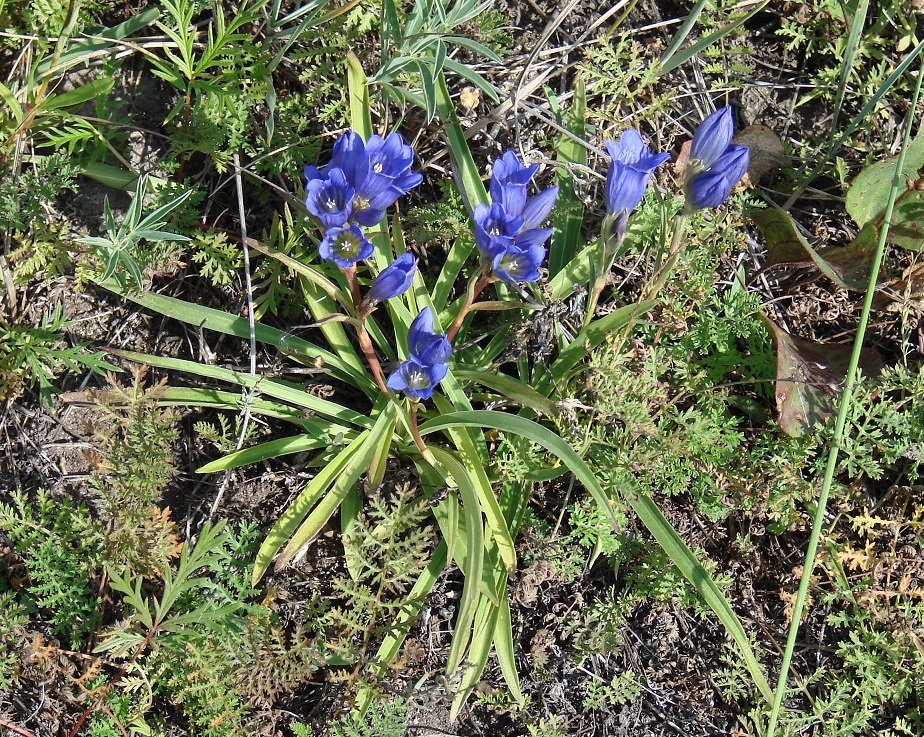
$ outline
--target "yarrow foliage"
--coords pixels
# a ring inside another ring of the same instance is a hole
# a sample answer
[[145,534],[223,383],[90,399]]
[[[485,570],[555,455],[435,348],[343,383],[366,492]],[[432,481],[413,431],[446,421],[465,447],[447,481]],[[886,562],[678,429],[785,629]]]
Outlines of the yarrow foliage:
[[618,140],[605,143],[611,158],[611,163],[608,171],[606,192],[607,202],[607,214],[613,218],[612,232],[617,238],[625,235],[629,215],[642,200],[646,188],[655,170],[671,156],[667,153],[653,154],[637,131],[631,129],[624,132]]
[[[343,268],[348,268],[371,254],[364,244],[369,242],[362,237],[363,243],[354,243],[355,248],[336,249],[335,243],[346,243],[347,231],[354,237],[358,226],[374,227],[384,216],[385,210],[422,181],[422,175],[412,170],[414,151],[396,131],[383,138],[374,134],[366,143],[355,131],[347,131],[335,143],[331,161],[320,169],[309,164],[303,171],[307,181],[306,209],[327,229],[320,256],[333,261]],[[332,234],[331,229],[341,229]]]
[[424,400],[430,398],[437,384],[444,378],[448,371],[447,363],[451,355],[452,347],[445,334],[434,332],[434,320],[432,310],[427,306],[418,315],[411,324],[408,335],[408,360],[402,362],[388,378],[387,386],[415,400]]
[[733,188],[746,173],[749,163],[749,152],[747,147],[731,143],[734,131],[733,113],[730,107],[726,106],[709,115],[695,132],[691,147],[685,187],[688,208],[697,209],[715,207],[723,203]]
[[490,187],[491,205],[479,204],[474,210],[475,236],[476,244],[482,256],[490,265],[494,275],[508,283],[535,281],[540,277],[538,269],[547,254],[544,244],[552,234],[552,228],[538,228],[551,211],[558,193],[558,187],[549,187],[533,197],[527,197],[527,185],[538,169],[537,165],[524,166],[512,151],[508,151],[493,163]]

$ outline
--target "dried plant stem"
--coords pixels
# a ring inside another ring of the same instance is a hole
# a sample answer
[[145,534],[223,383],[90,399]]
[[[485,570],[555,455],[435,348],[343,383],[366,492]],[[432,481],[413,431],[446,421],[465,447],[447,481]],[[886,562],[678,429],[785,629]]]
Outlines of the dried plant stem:
[[33,733],[10,722],[2,717],[0,717],[0,727],[10,730],[24,737],[36,737]]

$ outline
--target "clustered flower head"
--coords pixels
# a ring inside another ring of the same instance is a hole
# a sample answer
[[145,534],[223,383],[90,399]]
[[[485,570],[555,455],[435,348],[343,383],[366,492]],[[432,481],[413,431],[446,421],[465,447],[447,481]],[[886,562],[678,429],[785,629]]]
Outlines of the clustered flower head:
[[746,146],[731,144],[734,131],[732,108],[726,106],[709,115],[696,130],[691,146],[685,186],[688,207],[695,209],[716,207],[725,201],[732,189],[745,174],[749,163],[749,152]]
[[388,378],[387,387],[400,392],[415,400],[424,400],[430,398],[436,386],[446,375],[448,371],[447,363],[452,351],[452,346],[444,334],[434,332],[434,318],[431,308],[425,307],[411,323],[408,334],[408,359],[400,364]]
[[531,198],[527,196],[528,184],[538,169],[538,165],[524,166],[513,151],[509,151],[493,163],[490,187],[491,205],[480,204],[474,209],[475,238],[478,249],[496,277],[510,284],[534,281],[539,278],[539,267],[545,257],[546,251],[544,244],[552,234],[552,228],[539,228],[553,207],[558,191],[558,187],[549,187]]
[[319,250],[321,257],[330,260],[342,268],[349,268],[372,254],[373,248],[359,226],[374,227],[384,216],[385,210],[422,181],[422,175],[412,170],[414,151],[396,131],[383,138],[373,134],[366,143],[355,131],[348,131],[335,142],[331,162],[319,169],[308,164],[304,170],[307,183],[306,208],[325,227],[325,235]]
[[607,176],[606,188],[607,210],[608,215],[613,218],[612,232],[615,237],[625,236],[629,215],[642,200],[646,188],[655,170],[669,158],[669,153],[653,154],[636,130],[630,129],[624,132],[617,141],[606,142],[606,147],[611,157],[611,162]]

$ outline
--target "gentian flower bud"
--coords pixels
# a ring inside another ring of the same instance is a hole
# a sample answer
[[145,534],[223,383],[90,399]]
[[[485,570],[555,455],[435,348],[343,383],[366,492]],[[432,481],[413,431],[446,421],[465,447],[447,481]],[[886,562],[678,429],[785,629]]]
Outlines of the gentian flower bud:
[[726,106],[719,109],[707,117],[696,130],[692,141],[689,156],[691,162],[699,162],[700,170],[709,169],[726,150],[730,144],[734,131],[733,113],[731,107]]
[[319,254],[323,259],[330,260],[342,268],[349,268],[355,265],[357,261],[363,260],[371,256],[374,250],[373,244],[366,239],[361,229],[355,225],[345,225],[347,226],[329,228],[319,246]]
[[410,286],[416,272],[416,260],[413,254],[406,252],[395,259],[391,264],[381,271],[375,279],[366,297],[367,302],[374,304],[403,294]]
[[430,307],[425,307],[411,323],[408,334],[408,347],[409,357],[421,364],[428,365],[446,363],[451,355],[452,347],[444,334],[434,332],[433,314]]
[[354,190],[349,184],[342,170],[335,168],[330,170],[329,176],[324,179],[315,179],[308,182],[308,191],[306,199],[306,207],[310,213],[319,219],[326,228],[333,228],[343,226],[349,219],[352,212],[352,205]]

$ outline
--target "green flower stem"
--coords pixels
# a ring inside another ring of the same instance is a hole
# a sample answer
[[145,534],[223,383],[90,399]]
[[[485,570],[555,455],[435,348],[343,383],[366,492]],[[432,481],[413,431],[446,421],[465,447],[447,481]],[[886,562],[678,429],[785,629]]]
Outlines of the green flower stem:
[[791,662],[813,570],[828,498],[837,464],[838,455],[842,444],[848,408],[853,400],[853,389],[856,378],[861,351],[885,249],[885,245],[899,189],[903,186],[901,175],[913,123],[913,113],[917,108],[924,68],[924,64],[917,77],[917,83],[908,114],[902,147],[899,154],[876,252],[874,256],[857,332],[835,423],[833,441],[829,449],[824,478],[817,502],[800,583],[793,611],[774,699],[768,721],[766,737],[774,737],[785,694],[787,677]]
[[626,237],[625,233],[613,239],[612,234],[613,217],[609,216],[605,221],[601,235],[601,244],[599,261],[596,267],[597,271],[593,285],[587,301],[583,326],[585,330],[592,320],[601,294],[606,283],[606,278],[615,259],[620,253]]
[[487,285],[496,280],[493,274],[489,271],[482,275],[476,274],[469,282],[464,303],[463,303],[446,333],[447,339],[452,342],[461,327],[464,320],[470,311],[475,300]]
[[686,231],[689,219],[689,212],[684,208],[676,214],[674,220],[674,229],[667,256],[643,290],[642,301],[653,299],[660,291],[672,273],[679,258],[682,245],[682,238]]

